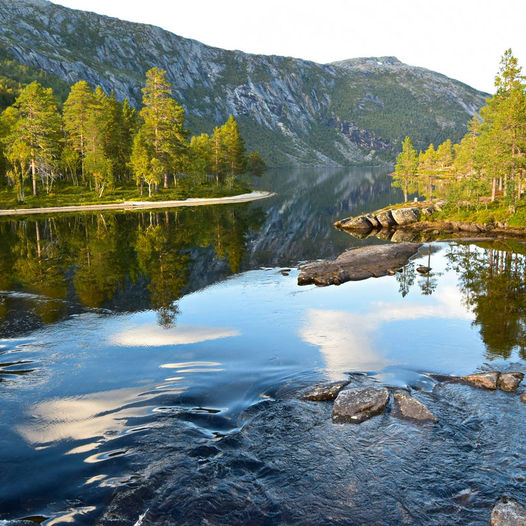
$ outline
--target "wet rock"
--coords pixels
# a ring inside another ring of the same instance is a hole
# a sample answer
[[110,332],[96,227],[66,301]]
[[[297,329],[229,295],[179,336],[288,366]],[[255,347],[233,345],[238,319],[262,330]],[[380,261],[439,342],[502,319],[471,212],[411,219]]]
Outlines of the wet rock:
[[334,403],[332,415],[332,420],[336,423],[360,423],[370,418],[383,412],[389,400],[389,394],[386,388],[363,387],[359,387],[340,392]]
[[526,393],[522,393],[524,394],[521,394],[520,398],[523,403],[526,403]]
[[526,507],[524,506],[514,499],[503,497],[495,506],[492,511],[490,521],[490,526],[526,526]]
[[509,372],[507,373],[501,373],[498,379],[497,384],[498,389],[508,392],[516,391],[520,384],[524,378],[524,374],[520,372]]
[[334,284],[340,284],[352,280],[360,280],[387,275],[389,270],[406,264],[410,257],[416,254],[420,245],[412,243],[401,243],[389,245],[381,245],[362,247],[345,252],[333,260],[309,263],[300,267],[300,273],[298,277],[298,284],[303,285],[312,283],[323,286]]
[[380,212],[376,213],[376,218],[380,224],[383,228],[388,228],[397,224],[392,215],[392,214],[391,210],[385,210]]
[[300,397],[304,400],[313,401],[323,401],[334,400],[338,395],[343,388],[351,382],[347,381],[340,381],[338,382],[333,382],[328,384],[320,385],[316,386],[305,393]]
[[333,224],[339,228],[354,230],[365,231],[370,231],[373,227],[372,223],[364,216],[359,216],[357,217],[349,217]]
[[435,415],[433,415],[425,405],[408,394],[403,392],[395,392],[393,396],[394,398],[394,406],[393,415],[399,418],[425,422],[439,422]]
[[420,266],[416,268],[417,269],[415,270],[421,274],[426,274],[430,272],[432,270],[431,267],[425,266]]
[[401,208],[397,209],[393,209],[391,212],[392,217],[397,225],[401,226],[410,224],[419,221],[421,213],[419,208]]
[[497,384],[500,374],[498,371],[490,371],[492,372],[478,373],[461,377],[459,378],[462,382],[472,386],[484,389],[493,390],[497,390]]

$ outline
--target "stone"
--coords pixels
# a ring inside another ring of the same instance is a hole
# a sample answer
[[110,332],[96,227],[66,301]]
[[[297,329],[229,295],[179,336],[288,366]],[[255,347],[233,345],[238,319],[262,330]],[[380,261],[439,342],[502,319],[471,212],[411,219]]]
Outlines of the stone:
[[357,387],[340,392],[334,403],[332,415],[333,422],[338,423],[360,423],[370,418],[383,412],[389,400],[389,394],[388,390],[384,388],[364,387]]
[[373,228],[378,229],[382,226],[378,220],[375,215],[371,214],[366,214],[364,217],[372,224]]
[[425,266],[420,266],[416,268],[416,271],[420,273],[421,274],[427,274],[432,270],[431,267]]
[[428,206],[430,207],[423,207],[421,210],[421,214],[424,216],[430,216],[435,212],[435,208],[432,206]]
[[333,382],[328,384],[324,384],[318,385],[303,394],[301,398],[308,401],[323,401],[334,400],[338,395],[342,389],[350,383],[350,381],[341,381]]
[[522,393],[520,397],[520,400],[524,403],[526,403],[526,393]]
[[425,422],[439,422],[435,415],[433,415],[425,405],[408,394],[403,392],[395,392],[393,396],[394,398],[394,408],[393,415],[400,418]]
[[370,231],[373,227],[372,223],[364,216],[358,216],[356,217],[350,217],[337,222],[334,224],[339,228],[351,230]]
[[514,499],[505,497],[502,497],[500,501],[496,504],[491,513],[490,522],[490,526],[526,526],[526,507]]
[[484,389],[493,390],[497,390],[497,384],[500,373],[497,371],[490,371],[492,372],[478,373],[461,377],[460,380],[465,383],[472,386]]
[[524,374],[520,372],[509,372],[507,373],[501,373],[498,379],[497,384],[498,389],[508,392],[516,391],[520,384],[524,378]]
[[298,285],[314,284],[322,286],[334,284],[338,285],[347,281],[353,281],[388,275],[388,270],[405,265],[411,256],[417,253],[420,245],[413,243],[400,243],[385,245],[374,245],[357,248],[345,252],[334,260],[314,262],[301,266],[298,281]]
[[398,229],[394,231],[394,232],[390,240],[397,243],[404,242],[417,242],[420,240],[420,236],[418,232],[407,230],[402,229]]
[[380,224],[383,228],[389,228],[397,224],[393,218],[391,210],[383,210],[385,211],[381,211],[376,214],[376,218]]
[[397,209],[393,209],[391,212],[392,217],[396,224],[402,226],[414,223],[419,221],[421,213],[419,208],[401,208]]

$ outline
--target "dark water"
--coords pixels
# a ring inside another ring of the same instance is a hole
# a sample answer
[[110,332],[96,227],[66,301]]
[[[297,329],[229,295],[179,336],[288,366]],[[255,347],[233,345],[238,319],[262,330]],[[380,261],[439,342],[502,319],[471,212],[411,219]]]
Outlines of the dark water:
[[[186,209],[164,212],[78,215],[0,221],[0,524],[24,517],[47,525],[66,524],[488,524],[491,507],[503,493],[525,501],[526,451],[524,440],[526,407],[516,394],[478,391],[465,386],[436,383],[424,373],[460,374],[489,369],[526,371],[526,245],[513,241],[473,244],[437,243],[429,246],[398,275],[326,288],[296,286],[297,262],[335,256],[348,247],[378,240],[359,241],[330,227],[333,220],[398,201],[383,170],[378,169],[277,171],[256,182],[257,187],[280,192],[275,198],[250,204]],[[298,393],[313,382],[342,379],[351,373],[352,384],[378,384],[409,389],[439,417],[437,425],[416,426],[385,414],[357,426],[331,424],[331,404],[300,402]],[[421,276],[414,269],[429,258],[433,269],[430,276]]]

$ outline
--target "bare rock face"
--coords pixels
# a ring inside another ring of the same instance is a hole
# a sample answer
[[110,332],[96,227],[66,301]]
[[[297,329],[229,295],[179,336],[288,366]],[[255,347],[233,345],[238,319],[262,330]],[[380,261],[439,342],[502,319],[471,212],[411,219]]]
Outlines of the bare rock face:
[[362,247],[344,252],[334,260],[314,262],[301,266],[298,281],[298,285],[314,284],[322,286],[360,280],[387,275],[391,269],[398,268],[406,264],[410,257],[417,253],[420,244],[410,243],[400,243],[389,245],[381,245]]
[[333,422],[338,423],[360,423],[370,418],[383,412],[389,400],[389,393],[386,388],[363,387],[359,387],[340,392],[334,403],[332,417]]
[[315,401],[326,401],[335,399],[343,388],[351,382],[348,381],[340,381],[327,384],[321,385],[316,386],[308,391],[302,395],[302,400]]
[[415,207],[416,208],[405,208],[393,209],[391,212],[393,218],[397,225],[401,226],[414,223],[419,221],[421,213],[420,209]]
[[435,415],[433,415],[425,405],[406,393],[402,392],[396,392],[394,395],[394,408],[393,415],[400,418],[424,422],[439,422]]
[[501,373],[498,379],[497,384],[498,388],[504,391],[511,392],[516,391],[520,384],[524,378],[524,374],[520,372],[511,372],[507,373]]
[[500,374],[498,371],[492,371],[490,372],[473,374],[461,377],[460,380],[464,383],[476,387],[489,390],[497,390],[497,384]]
[[490,521],[490,526],[526,526],[526,507],[524,506],[514,499],[503,497],[492,510]]

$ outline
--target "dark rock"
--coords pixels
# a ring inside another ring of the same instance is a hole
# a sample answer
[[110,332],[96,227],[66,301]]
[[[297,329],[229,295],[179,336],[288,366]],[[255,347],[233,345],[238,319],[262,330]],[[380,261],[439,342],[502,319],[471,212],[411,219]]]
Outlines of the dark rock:
[[393,415],[399,418],[402,418],[419,421],[438,422],[438,419],[429,410],[425,405],[406,393],[400,392],[394,392],[394,408]]
[[392,217],[396,224],[401,226],[410,224],[419,221],[421,213],[419,208],[400,208],[394,209],[391,212]]
[[416,271],[422,274],[426,274],[430,272],[432,270],[431,267],[425,266],[420,266],[416,268]]
[[514,499],[503,497],[495,506],[492,511],[490,521],[490,526],[526,526],[526,507],[524,506]]
[[520,384],[524,378],[524,374],[520,372],[510,372],[506,373],[501,373],[498,379],[497,384],[498,389],[505,391],[510,392],[516,391]]
[[388,228],[392,226],[396,225],[396,221],[394,219],[392,215],[391,210],[384,210],[376,214],[376,218],[380,224],[383,228]]
[[334,403],[332,415],[333,422],[338,423],[342,423],[346,422],[353,423],[360,423],[370,418],[383,412],[389,400],[389,394],[386,388],[363,387],[359,387],[340,392]]
[[343,388],[351,382],[348,381],[340,381],[316,386],[305,393],[300,397],[304,400],[313,401],[323,401],[334,400],[338,395]]
[[500,374],[498,371],[490,371],[492,372],[478,373],[461,377],[460,380],[465,383],[472,386],[484,389],[493,390],[497,390],[497,384]]
[[379,245],[356,248],[343,253],[334,260],[314,262],[301,266],[298,278],[298,284],[302,285],[307,284],[326,285],[339,284],[352,280],[359,280],[387,275],[389,270],[406,264],[410,257],[416,253],[421,245],[412,243],[401,243],[389,245]]

